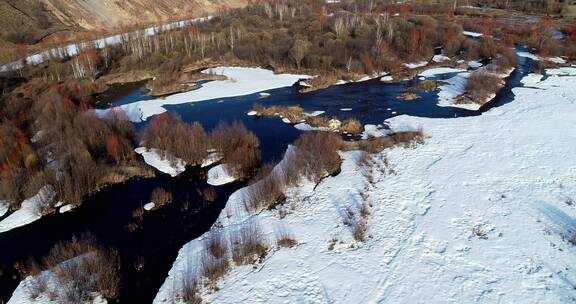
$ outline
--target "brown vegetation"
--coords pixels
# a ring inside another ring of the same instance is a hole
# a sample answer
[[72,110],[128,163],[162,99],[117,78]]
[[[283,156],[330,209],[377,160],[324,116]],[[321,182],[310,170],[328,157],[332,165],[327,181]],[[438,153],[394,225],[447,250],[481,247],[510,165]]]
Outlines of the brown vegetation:
[[331,119],[326,117],[318,116],[310,116],[305,114],[304,109],[299,106],[274,106],[264,107],[256,103],[253,107],[253,111],[255,111],[257,116],[270,117],[280,117],[288,119],[292,123],[296,123],[305,122],[314,127],[328,129],[354,135],[357,135],[362,133],[363,128],[360,122],[355,119],[347,119],[342,122],[334,118]]
[[502,80],[496,75],[489,73],[480,71],[472,73],[469,78],[466,85],[466,93],[473,102],[479,104],[483,104],[493,97],[496,93],[502,86]]
[[162,187],[158,187],[153,190],[151,194],[150,201],[154,203],[157,208],[172,203],[173,197],[172,192],[168,191]]
[[231,235],[232,253],[232,258],[236,265],[243,265],[252,264],[264,258],[267,254],[268,246],[260,227],[259,224],[253,221],[243,223],[239,230]]
[[119,270],[119,257],[116,251],[99,246],[91,235],[83,235],[69,241],[57,243],[42,261],[42,269],[51,271],[56,282],[55,286],[46,284],[46,275],[37,274],[31,285],[33,296],[42,293],[47,293],[62,303],[81,303],[91,301],[96,293],[107,299],[115,299],[119,294],[120,281]]
[[227,172],[233,175],[238,179],[242,180],[250,176],[260,161],[260,143],[256,135],[246,129],[242,123],[234,122],[231,125],[221,122],[214,130],[211,134],[210,139],[212,147],[223,154],[223,163],[227,164],[227,169],[233,172]]
[[145,127],[142,137],[142,143],[145,147],[158,149],[164,153],[162,156],[174,162],[174,157],[180,158],[190,165],[199,165],[208,155],[209,140],[202,126],[198,123],[189,124],[182,121],[180,117],[176,116],[170,116],[167,112],[154,117],[152,121]]

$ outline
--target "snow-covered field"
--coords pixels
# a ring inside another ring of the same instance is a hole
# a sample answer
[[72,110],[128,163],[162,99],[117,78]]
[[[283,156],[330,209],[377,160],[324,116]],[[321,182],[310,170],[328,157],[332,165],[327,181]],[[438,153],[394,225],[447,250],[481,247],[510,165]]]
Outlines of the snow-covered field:
[[[163,98],[140,101],[120,106],[126,113],[132,122],[140,122],[152,116],[166,112],[164,105],[173,105],[222,98],[247,95],[283,87],[291,86],[300,79],[308,79],[312,77],[305,75],[281,74],[274,74],[272,71],[260,68],[232,67],[217,67],[202,71],[202,73],[223,75],[227,77],[227,80],[217,81],[211,81],[204,84],[199,89],[183,93],[176,94]],[[98,114],[103,115],[114,109],[107,109],[105,110],[97,110]]]
[[[515,101],[474,117],[439,119],[399,116],[388,121],[393,128],[422,127],[427,136],[426,143],[413,148],[394,148],[376,156],[375,165],[371,170],[358,164],[358,152],[343,153],[342,173],[326,179],[314,189],[310,183],[289,191],[284,209],[288,214],[281,220],[278,210],[268,210],[249,216],[237,208],[243,194],[242,189],[232,195],[214,228],[234,230],[244,221],[258,221],[271,245],[275,248],[276,227],[283,227],[298,243],[297,247],[271,250],[263,261],[255,265],[236,267],[218,282],[218,290],[203,290],[203,298],[211,303],[568,303],[574,301],[576,280],[576,247],[567,241],[576,231],[576,132],[572,132],[576,124],[576,67],[561,77],[559,71],[549,71],[551,76],[545,80],[531,74],[524,80],[534,88],[515,88]],[[179,290],[184,268],[196,266],[196,257],[202,245],[202,237],[184,245],[156,299],[156,303],[170,302],[174,290]],[[364,242],[354,241],[348,218],[357,216],[363,204],[368,204],[367,237]]]

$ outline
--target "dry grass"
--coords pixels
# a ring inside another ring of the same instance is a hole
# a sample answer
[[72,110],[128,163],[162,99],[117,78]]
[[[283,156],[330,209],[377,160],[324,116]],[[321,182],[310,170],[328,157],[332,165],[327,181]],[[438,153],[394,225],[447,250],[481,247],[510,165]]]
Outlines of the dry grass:
[[287,229],[283,226],[279,226],[276,230],[275,232],[276,236],[276,242],[278,247],[293,247],[297,245],[298,244],[293,235],[287,231]]
[[242,180],[250,176],[259,163],[261,158],[260,151],[260,143],[258,137],[247,129],[241,122],[234,122],[230,125],[226,123],[221,123],[215,128],[210,137],[212,147],[223,154],[223,158],[222,162],[226,163],[237,179]]
[[217,198],[217,194],[215,189],[213,188],[215,187],[207,187],[202,190],[202,196],[205,202],[211,203],[215,201]]
[[409,89],[413,90],[411,91],[422,92],[427,92],[434,91],[438,89],[438,85],[437,81],[433,80],[426,80],[419,82],[417,85]]
[[342,122],[342,124],[339,131],[341,131],[348,134],[357,135],[362,133],[363,129],[363,127],[361,123],[356,119],[347,119]]
[[253,264],[264,258],[267,254],[268,246],[260,227],[255,221],[251,221],[243,224],[240,230],[231,236],[232,252],[232,258],[236,265],[246,265]]
[[218,259],[226,257],[228,253],[229,249],[228,243],[221,231],[217,230],[212,230],[206,242],[206,248],[211,255]]
[[151,194],[150,201],[154,203],[158,208],[165,205],[172,203],[173,199],[173,196],[171,192],[161,187],[158,187],[153,190]]
[[494,95],[499,91],[502,86],[502,80],[497,76],[490,73],[480,72],[473,72],[470,76],[467,82],[466,89],[466,93],[471,100],[475,103],[479,104],[483,104],[488,101],[489,98]]
[[208,280],[208,283],[213,283],[217,280],[225,275],[229,271],[230,267],[230,263],[227,257],[225,256],[218,258],[211,254],[208,250],[203,250],[201,257],[201,262],[202,276]]
[[309,178],[315,182],[319,182],[321,179],[334,173],[340,168],[341,160],[338,152],[340,149],[342,140],[340,136],[336,134],[327,132],[309,132],[302,135],[296,142],[297,151],[293,166],[297,172]]
[[310,116],[306,115],[301,107],[297,106],[291,106],[287,107],[283,106],[274,106],[266,107],[256,104],[253,107],[253,111],[255,111],[258,116],[269,117],[280,117],[287,118],[292,123],[307,122],[311,127],[324,128],[355,135],[361,134],[363,128],[360,122],[355,119],[348,119],[341,122],[337,119],[320,116]]
[[91,235],[85,234],[69,241],[57,243],[43,260],[43,269],[50,269],[55,276],[56,282],[55,286],[47,286],[45,277],[41,274],[35,278],[32,285],[35,290],[32,295],[38,295],[42,292],[47,292],[57,299],[58,303],[79,303],[91,301],[96,292],[107,299],[115,299],[119,294],[120,282],[118,253],[114,250],[99,246]]
[[258,116],[271,117],[275,117],[280,116],[288,119],[294,123],[306,120],[307,115],[305,115],[302,107],[296,106],[291,106],[287,107],[281,106],[276,106],[264,107],[258,104],[253,105],[253,110],[256,111]]
[[188,304],[202,304],[203,302],[202,298],[201,298],[199,289],[198,285],[197,274],[189,271],[187,271],[182,277],[182,294],[181,296],[183,301]]

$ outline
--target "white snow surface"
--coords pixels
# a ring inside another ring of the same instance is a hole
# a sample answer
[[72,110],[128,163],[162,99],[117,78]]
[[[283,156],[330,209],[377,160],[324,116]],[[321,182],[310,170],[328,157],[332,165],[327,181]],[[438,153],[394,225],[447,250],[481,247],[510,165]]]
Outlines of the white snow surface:
[[218,162],[223,159],[223,157],[222,153],[216,152],[211,152],[203,161],[201,165],[202,168],[210,166],[213,164]]
[[480,105],[476,104],[454,104],[453,101],[455,98],[465,93],[467,81],[470,75],[470,72],[462,72],[446,80],[442,80],[445,84],[439,85],[438,102],[438,106],[448,106],[466,108],[466,109],[475,110],[479,109]]
[[364,125],[364,130],[362,134],[362,139],[374,138],[386,136],[388,133],[388,131],[384,129],[379,128],[377,125],[369,124]]
[[468,61],[467,63],[470,68],[478,68],[482,66],[482,63],[478,61]]
[[4,216],[8,211],[8,202],[4,201],[1,201],[0,199],[0,217]]
[[[410,148],[397,147],[375,156],[375,168],[358,167],[358,152],[344,152],[341,174],[327,178],[314,189],[310,184],[288,191],[285,206],[289,213],[281,220],[277,210],[266,210],[251,216],[246,215],[241,204],[245,188],[232,194],[213,229],[238,229],[239,222],[258,221],[273,247],[275,227],[282,226],[298,241],[297,247],[271,250],[263,261],[255,265],[236,267],[218,282],[217,291],[203,289],[203,298],[210,303],[568,303],[574,298],[576,250],[567,240],[576,230],[576,207],[567,203],[576,198],[576,132],[567,132],[576,126],[576,76],[554,76],[535,82],[536,76],[530,76],[530,82],[538,88],[514,88],[515,100],[478,116],[449,119],[439,119],[399,116],[388,121],[392,127],[423,126],[426,136],[425,144]],[[186,244],[181,250],[154,303],[170,302],[172,290],[180,290],[181,277],[187,267],[196,267],[195,259],[202,247],[205,235]],[[347,213],[359,214],[359,206],[364,202],[370,205],[367,220],[367,237],[364,242],[354,241],[350,227],[343,224]],[[388,170],[382,169],[384,158],[389,163]]]
[[[34,298],[32,294],[37,283],[35,281],[36,277],[29,276],[20,282],[16,289],[13,293],[7,304],[52,304],[63,303],[57,299],[51,300],[47,292],[43,292]],[[53,272],[49,270],[46,270],[41,272],[38,276],[43,276],[43,279],[46,283],[49,289],[59,292],[62,292],[64,288],[58,286],[58,281]],[[98,294],[93,294],[93,301],[84,303],[87,304],[106,304],[107,302],[105,298]],[[66,261],[62,263],[68,262]]]
[[420,76],[427,77],[433,77],[438,75],[451,73],[462,72],[467,71],[465,70],[456,68],[446,67],[440,67],[436,68],[433,68],[426,70],[419,74]]
[[55,194],[53,187],[49,186],[45,186],[34,196],[23,201],[20,208],[8,216],[0,222],[0,233],[8,231],[31,223],[41,218],[42,216],[41,211],[42,207],[48,203],[54,198]]
[[186,164],[183,160],[176,158],[174,164],[167,158],[162,157],[163,152],[157,149],[148,149],[145,147],[137,147],[134,151],[139,154],[143,156],[145,162],[149,165],[155,168],[159,171],[167,174],[171,176],[171,177],[175,177],[181,173],[185,171]]
[[426,61],[420,61],[422,62],[410,63],[404,63],[403,65],[408,68],[411,69],[419,68],[428,65],[428,62]]
[[321,110],[315,110],[317,111],[308,112],[304,112],[304,114],[310,117],[315,117],[321,115],[325,113],[325,111]]
[[222,164],[215,166],[208,171],[208,174],[207,183],[214,186],[218,186],[230,183],[236,180],[236,178],[230,174],[229,169],[228,169],[226,164]]
[[295,128],[302,131],[331,131],[331,129],[327,127],[314,127],[310,125],[307,123],[299,123],[294,125]]
[[448,57],[443,55],[435,55],[434,57],[433,55],[432,61],[436,62],[438,63],[447,61],[452,60]]
[[70,204],[66,204],[59,208],[59,213],[65,213],[71,211],[73,208],[74,210],[74,205]]
[[538,55],[529,52],[521,51],[520,51],[516,53],[518,56],[523,57],[529,58],[533,60],[538,61],[543,60],[552,62],[558,64],[565,64],[566,62],[565,58],[559,57],[542,57]]
[[385,82],[390,82],[394,80],[392,76],[391,75],[387,75],[382,77],[381,76],[380,81]]
[[[272,71],[260,68],[234,67],[217,67],[203,70],[202,73],[223,75],[227,77],[227,80],[223,80],[211,81],[204,84],[199,89],[187,92],[171,95],[164,98],[149,100],[144,100],[119,106],[127,115],[132,122],[139,122],[144,121],[152,116],[166,112],[164,105],[172,105],[196,102],[215,99],[247,95],[283,87],[291,86],[300,79],[308,79],[312,76],[304,75],[282,74],[274,74]],[[96,110],[96,114],[103,115],[114,109],[106,109],[104,110]]]
[[475,32],[467,31],[463,31],[463,35],[470,37],[477,38],[483,36],[483,35],[484,34]]

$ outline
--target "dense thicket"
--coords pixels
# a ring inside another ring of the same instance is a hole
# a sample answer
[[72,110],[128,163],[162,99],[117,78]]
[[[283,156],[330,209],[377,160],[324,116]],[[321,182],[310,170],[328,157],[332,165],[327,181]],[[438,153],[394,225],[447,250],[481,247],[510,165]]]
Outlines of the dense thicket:
[[102,118],[96,116],[93,111],[87,111],[89,107],[80,89],[75,84],[65,85],[56,84],[42,87],[38,92],[28,92],[33,98],[28,97],[23,93],[15,93],[5,97],[0,105],[0,166],[1,170],[0,189],[0,200],[8,201],[15,209],[23,199],[34,195],[43,186],[50,184],[54,187],[58,195],[57,199],[68,203],[79,204],[84,195],[94,190],[101,184],[111,180],[116,166],[128,164],[134,161],[132,126],[122,111],[114,111]]
[[199,123],[186,124],[177,116],[170,116],[167,112],[153,118],[143,131],[142,143],[145,147],[158,149],[162,153],[162,157],[170,159],[179,158],[184,160],[188,165],[199,165],[208,158],[209,153],[216,153],[221,156],[222,162],[226,164],[230,174],[242,179],[250,176],[259,164],[260,158],[260,143],[258,138],[241,123],[237,122],[230,124],[222,122],[208,135]]

